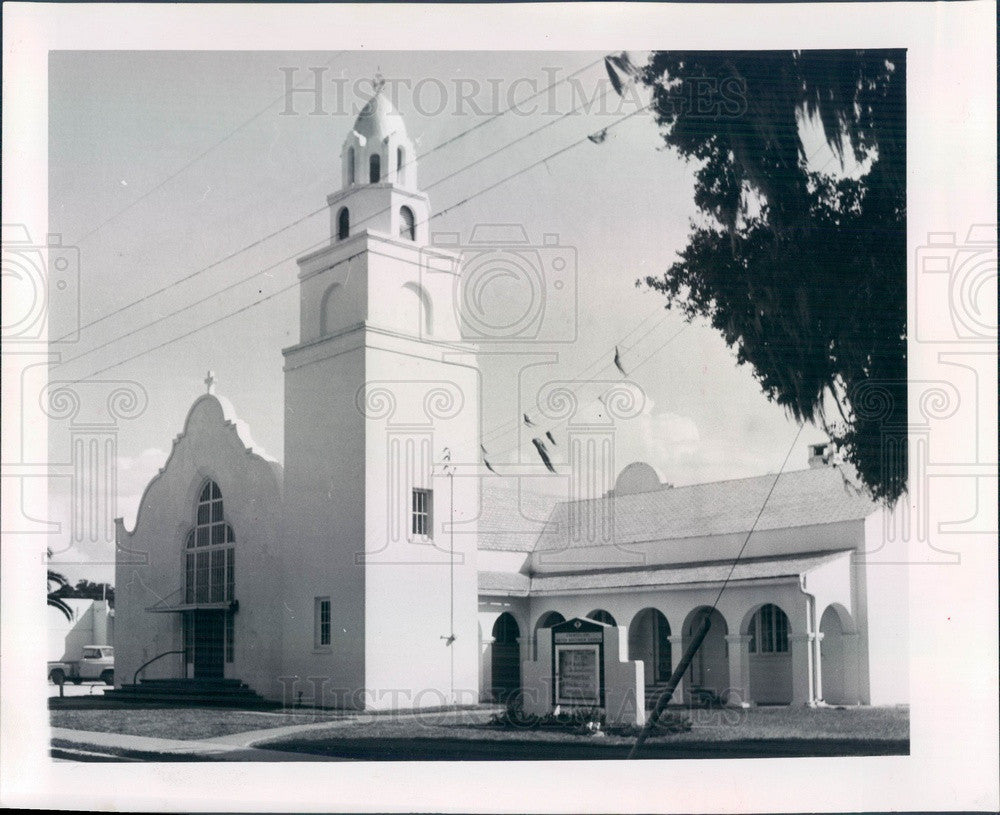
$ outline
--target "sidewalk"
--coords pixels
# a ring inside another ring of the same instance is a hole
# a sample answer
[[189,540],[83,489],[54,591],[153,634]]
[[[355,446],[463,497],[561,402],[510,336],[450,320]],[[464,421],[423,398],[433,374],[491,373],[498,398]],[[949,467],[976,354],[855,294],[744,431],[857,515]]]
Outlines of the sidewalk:
[[319,728],[329,728],[339,723],[323,722],[318,723],[252,731],[204,740],[179,740],[102,732],[73,730],[53,727],[51,731],[51,741],[53,749],[67,748],[68,752],[96,756],[118,757],[125,761],[136,757],[155,761],[157,756],[174,761],[188,759],[195,761],[328,761],[327,757],[253,748],[253,744],[273,737],[284,738]]
[[[83,760],[105,757],[124,760],[137,759],[151,761],[158,760],[181,761],[187,759],[194,761],[310,761],[350,760],[298,752],[287,752],[256,748],[256,744],[267,741],[283,741],[314,730],[323,730],[355,724],[360,717],[379,717],[378,713],[360,712],[342,719],[252,730],[201,740],[183,740],[51,727],[51,741],[53,749],[65,749],[68,754],[77,755]],[[421,719],[441,716],[441,711],[418,711],[406,714],[406,718]],[[494,711],[490,708],[475,711],[474,716],[481,719]],[[399,715],[397,711],[389,715]]]

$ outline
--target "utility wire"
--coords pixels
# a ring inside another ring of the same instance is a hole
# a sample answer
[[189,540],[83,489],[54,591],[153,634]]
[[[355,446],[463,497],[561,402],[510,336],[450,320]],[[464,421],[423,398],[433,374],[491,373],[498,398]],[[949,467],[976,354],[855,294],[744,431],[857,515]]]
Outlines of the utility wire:
[[[291,284],[236,310],[195,328],[185,334],[163,342],[129,357],[111,364],[73,381],[80,382],[107,371],[185,338],[198,331],[216,324],[229,317],[242,313],[298,285],[297,279]],[[576,147],[589,142],[588,135],[576,141],[486,187],[420,222],[422,225],[455,209],[513,179],[563,154]],[[648,105],[618,119],[603,129],[608,130],[631,118],[649,107]],[[341,265],[357,256],[353,255],[334,264],[331,268]],[[328,237],[316,245],[326,245],[329,241]],[[398,259],[419,266],[417,262]]]
[[[204,267],[109,312],[52,341],[58,343],[131,308],[222,264],[327,210],[328,206],[324,205],[269,234],[238,249]],[[469,133],[497,119],[543,93],[547,92],[602,61],[598,60],[584,66],[526,98],[461,132],[405,163],[404,168],[459,140]],[[273,100],[266,108],[244,123],[226,137],[192,160],[143,196],[147,197],[227,140],[245,125],[255,120],[273,105]],[[77,244],[143,199],[138,199],[124,209],[116,213],[76,241]],[[335,60],[331,59],[327,66]]]
[[[249,276],[241,278],[193,302],[88,349],[68,359],[55,362],[52,368],[69,364],[198,306],[207,299],[231,290],[307,252],[328,244],[330,239],[324,238],[315,243],[300,249],[276,262],[255,272]],[[167,290],[231,259],[247,249],[261,244],[281,233],[328,209],[328,205],[324,205],[291,223],[245,247],[152,293],[128,305],[121,307],[118,312]],[[475,160],[429,185],[425,191],[429,190],[532,136],[580,110],[581,105]],[[391,210],[391,205],[375,212],[354,224],[355,230]]]
[[[146,199],[217,148],[228,141],[247,126],[261,117],[277,102],[287,97],[287,90],[252,116],[244,121],[222,138],[200,153],[134,200],[76,239],[73,245],[78,245],[126,212]],[[323,67],[328,67],[340,57],[348,53],[347,51],[335,52],[333,57]],[[297,90],[299,85],[292,88]]]

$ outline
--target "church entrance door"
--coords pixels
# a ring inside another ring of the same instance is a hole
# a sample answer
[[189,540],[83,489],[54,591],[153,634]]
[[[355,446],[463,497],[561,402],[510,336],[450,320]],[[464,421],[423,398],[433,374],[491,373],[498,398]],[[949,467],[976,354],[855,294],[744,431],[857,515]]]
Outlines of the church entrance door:
[[194,678],[222,678],[224,674],[224,655],[225,611],[196,611],[194,617]]

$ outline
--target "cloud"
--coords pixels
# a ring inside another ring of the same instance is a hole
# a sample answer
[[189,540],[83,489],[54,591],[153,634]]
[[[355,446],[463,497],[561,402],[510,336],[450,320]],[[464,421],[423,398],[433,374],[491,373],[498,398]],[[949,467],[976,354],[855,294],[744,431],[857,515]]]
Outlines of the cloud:
[[632,461],[645,461],[661,472],[671,473],[678,464],[688,462],[698,454],[702,441],[698,426],[690,417],[668,411],[656,411],[653,401],[648,397],[640,415],[633,420],[622,420],[618,422],[616,436],[616,465],[619,471]]
[[145,448],[138,456],[119,456],[117,460],[118,468],[117,480],[118,484],[118,515],[124,518],[126,527],[130,528],[134,527],[136,515],[141,497],[146,487],[164,465],[167,459],[167,453],[159,447]]

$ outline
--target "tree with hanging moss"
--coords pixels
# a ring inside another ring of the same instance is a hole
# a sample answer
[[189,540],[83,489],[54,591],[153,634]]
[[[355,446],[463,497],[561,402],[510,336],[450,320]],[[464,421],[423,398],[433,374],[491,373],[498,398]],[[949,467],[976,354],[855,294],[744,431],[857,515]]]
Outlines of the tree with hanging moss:
[[[664,274],[638,281],[665,295],[667,308],[678,308],[688,319],[707,318],[736,352],[739,364],[750,364],[766,396],[798,419],[821,425],[874,498],[893,504],[906,487],[905,445],[889,457],[884,439],[906,429],[906,343],[905,54],[901,51],[700,52],[656,52],[636,75],[652,90],[652,110],[667,146],[696,163],[694,200],[704,218],[692,227],[687,245]],[[829,173],[809,160],[801,133],[810,125],[818,128],[838,161]]]

